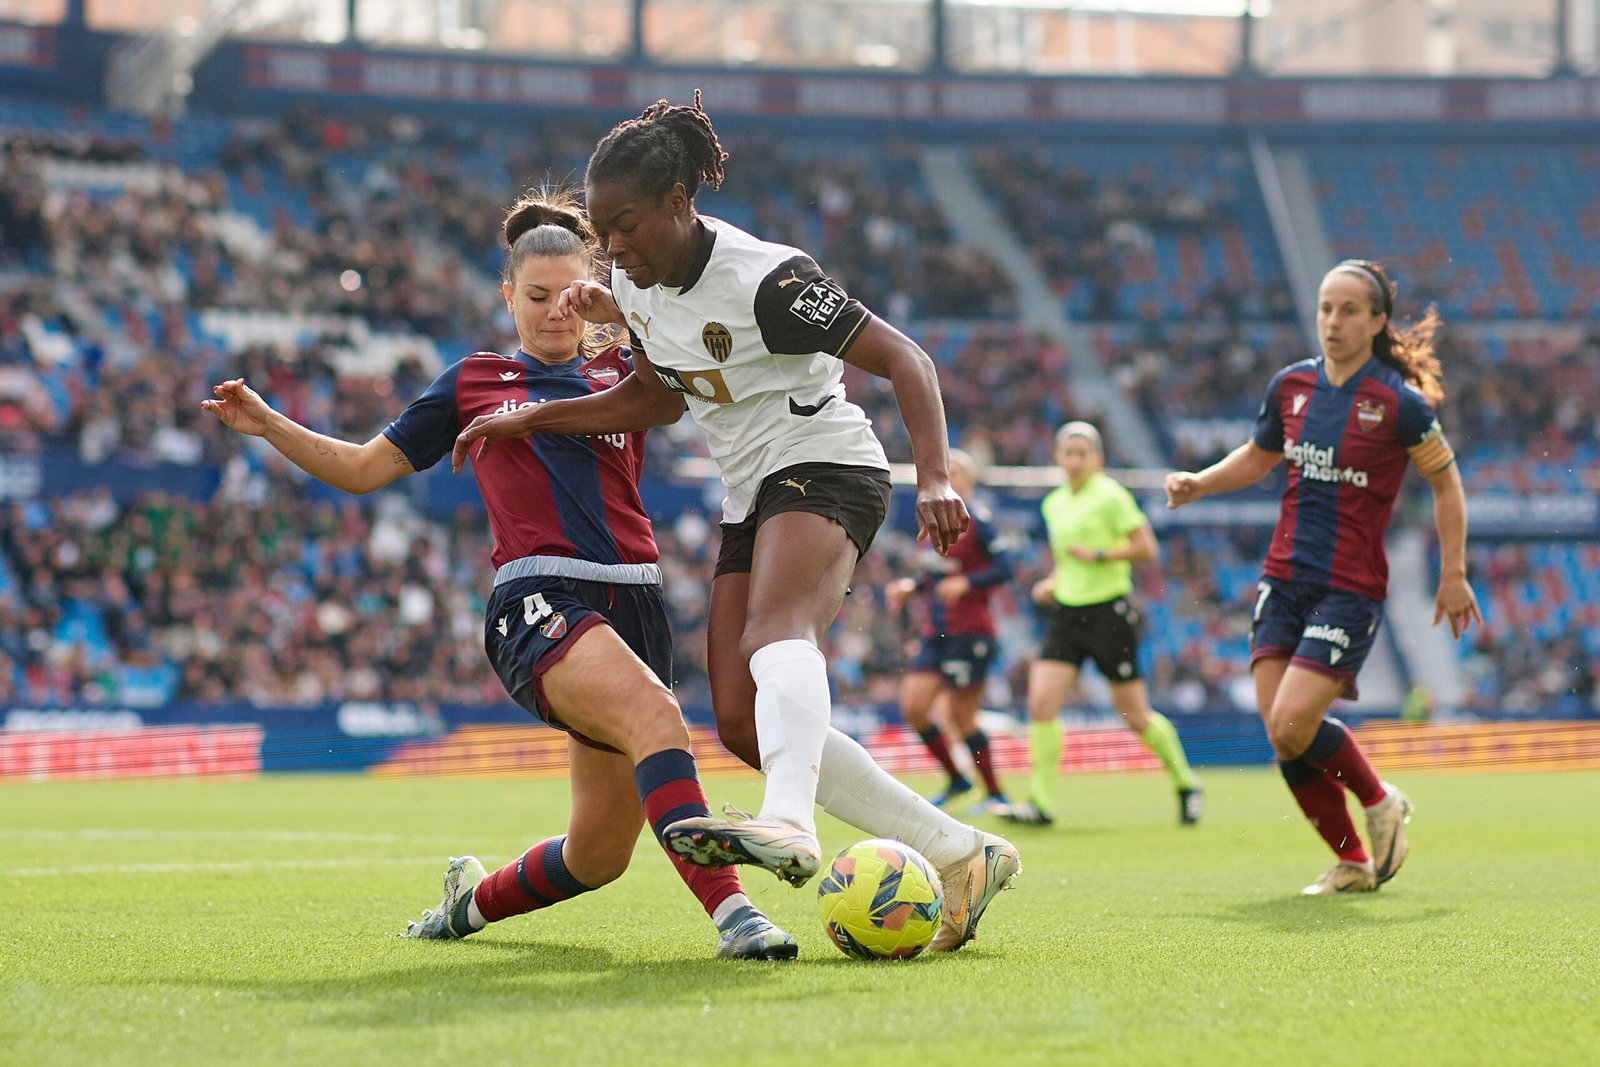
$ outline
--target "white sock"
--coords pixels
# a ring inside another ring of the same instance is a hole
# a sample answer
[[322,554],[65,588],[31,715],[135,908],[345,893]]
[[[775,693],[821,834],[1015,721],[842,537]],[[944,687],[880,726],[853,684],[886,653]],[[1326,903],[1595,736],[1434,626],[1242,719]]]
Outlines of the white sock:
[[713,922],[719,930],[723,929],[730,916],[740,908],[751,907],[750,901],[744,893],[738,892],[724,899],[714,910],[711,917]]
[[469,924],[474,931],[480,930],[488,925],[488,921],[479,910],[474,896],[468,903],[466,913]]
[[928,859],[938,869],[970,855],[982,842],[981,832],[960,822],[928,802],[880,767],[860,744],[836,729],[829,729],[823,752],[817,800],[829,814],[874,836],[899,839]]
[[757,687],[755,717],[762,772],[768,777],[759,819],[783,821],[812,833],[816,832],[814,811],[822,749],[827,736],[831,705],[825,659],[819,649],[808,641],[793,639],[768,644],[751,655],[750,670]]

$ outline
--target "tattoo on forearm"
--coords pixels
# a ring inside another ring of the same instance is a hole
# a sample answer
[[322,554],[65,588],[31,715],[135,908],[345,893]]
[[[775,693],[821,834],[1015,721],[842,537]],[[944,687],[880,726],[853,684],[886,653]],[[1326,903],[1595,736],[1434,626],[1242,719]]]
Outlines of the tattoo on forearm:
[[332,442],[324,438],[320,437],[315,440],[315,449],[318,454],[331,456],[337,454],[336,450]]

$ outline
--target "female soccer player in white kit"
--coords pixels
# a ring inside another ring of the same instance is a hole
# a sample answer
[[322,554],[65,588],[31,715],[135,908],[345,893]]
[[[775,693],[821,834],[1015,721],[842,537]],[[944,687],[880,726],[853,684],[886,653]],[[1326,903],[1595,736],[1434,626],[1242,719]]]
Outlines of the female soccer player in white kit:
[[725,154],[697,98],[694,107],[673,107],[662,101],[614,129],[597,146],[585,173],[589,216],[613,265],[611,287],[576,283],[563,298],[587,320],[627,326],[639,374],[606,394],[475,420],[459,436],[455,459],[458,466],[475,440],[539,432],[610,433],[675,422],[686,405],[707,436],[727,490],[707,641],[713,698],[722,743],[769,778],[762,810],[750,820],[688,819],[668,829],[668,840],[691,860],[708,865],[757,862],[802,885],[820,865],[813,804],[876,836],[899,837],[937,865],[946,893],[945,921],[931,948],[953,950],[970,939],[988,902],[1021,868],[1015,848],[941,813],[878,767],[858,744],[831,727],[827,668],[817,643],[838,614],[852,572],[886,515],[889,491],[886,459],[864,413],[844,398],[844,361],[892,381],[918,464],[918,523],[942,553],[968,525],[967,509],[949,484],[945,422],[933,364],[914,343],[852,299],[799,249],[768,243],[694,210],[700,183],[720,184]]

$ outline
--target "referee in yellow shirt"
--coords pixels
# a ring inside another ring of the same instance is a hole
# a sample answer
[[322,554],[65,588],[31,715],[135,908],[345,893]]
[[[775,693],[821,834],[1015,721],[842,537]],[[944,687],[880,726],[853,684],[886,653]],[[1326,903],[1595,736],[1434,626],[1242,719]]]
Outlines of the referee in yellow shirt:
[[1034,584],[1033,601],[1049,610],[1047,633],[1028,679],[1029,740],[1032,769],[1028,803],[1013,806],[1005,816],[1012,821],[1043,824],[1053,823],[1055,784],[1064,741],[1059,714],[1086,659],[1092,660],[1109,683],[1113,708],[1164,764],[1177,790],[1181,824],[1197,823],[1202,809],[1200,784],[1189,766],[1172,722],[1152,709],[1138,663],[1140,614],[1130,600],[1133,563],[1156,560],[1159,548],[1149,523],[1128,490],[1103,473],[1103,447],[1099,431],[1090,423],[1073,420],[1057,433],[1055,459],[1064,471],[1066,484],[1048,493],[1041,505],[1054,565],[1053,575]]

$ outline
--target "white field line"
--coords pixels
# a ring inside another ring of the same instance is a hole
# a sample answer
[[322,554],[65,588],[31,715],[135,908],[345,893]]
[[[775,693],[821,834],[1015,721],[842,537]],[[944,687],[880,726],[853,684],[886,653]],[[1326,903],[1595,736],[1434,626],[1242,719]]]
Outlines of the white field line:
[[[96,828],[70,829],[0,829],[0,840],[86,840],[109,841],[166,840],[234,840],[258,842],[313,843],[394,843],[403,839],[401,834],[367,834],[315,831],[183,830]],[[420,840],[437,839],[404,834],[403,840]]]
[[112,874],[121,875],[188,873],[215,873],[241,871],[334,869],[382,865],[439,864],[442,856],[394,858],[388,857],[317,860],[249,861],[226,861],[183,863],[152,863],[51,867],[0,868],[0,878],[74,876]]

